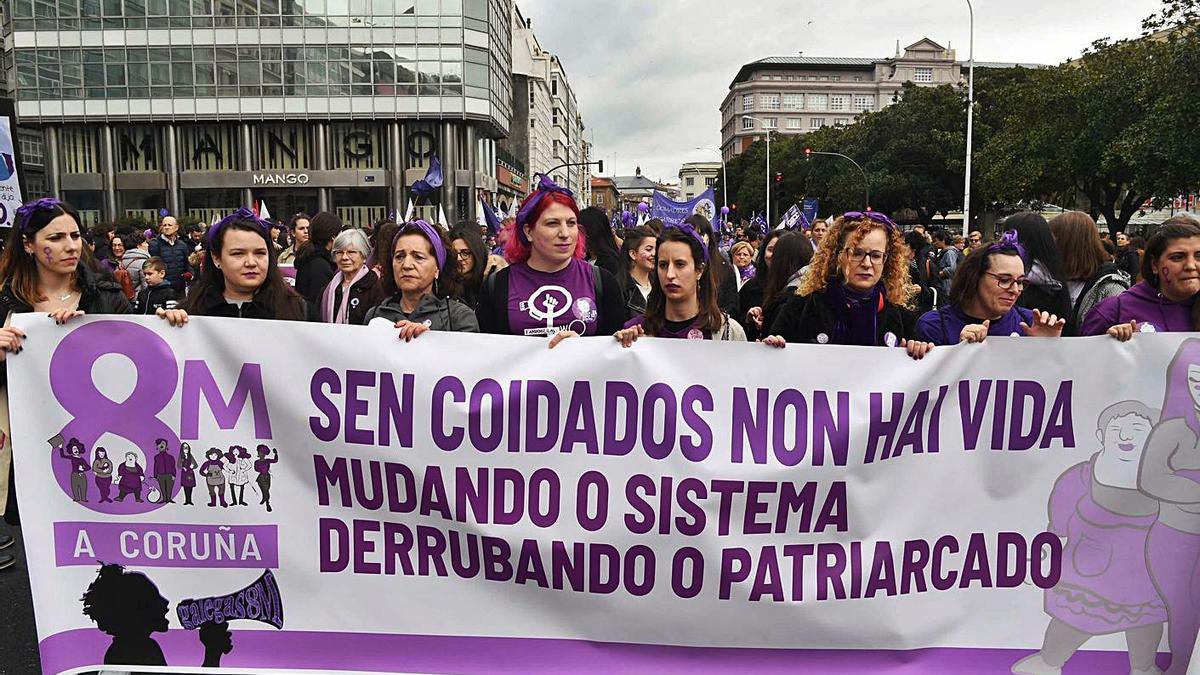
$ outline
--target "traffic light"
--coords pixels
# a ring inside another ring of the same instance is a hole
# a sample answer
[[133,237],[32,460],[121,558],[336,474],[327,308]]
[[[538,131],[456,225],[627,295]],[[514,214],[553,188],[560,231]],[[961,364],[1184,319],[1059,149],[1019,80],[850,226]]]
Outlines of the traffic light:
[[812,153],[812,149],[808,147],[804,148],[804,153],[806,161],[811,160]]
[[776,172],[775,175],[775,183],[778,187],[783,181],[783,176],[781,172]]

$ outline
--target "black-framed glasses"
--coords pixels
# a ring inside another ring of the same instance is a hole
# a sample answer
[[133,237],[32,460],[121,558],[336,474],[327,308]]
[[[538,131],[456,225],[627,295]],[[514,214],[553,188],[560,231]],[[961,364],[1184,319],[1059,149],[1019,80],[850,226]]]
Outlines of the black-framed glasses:
[[1017,278],[999,275],[991,272],[987,272],[988,275],[996,279],[998,287],[1003,290],[1009,290],[1015,285],[1019,290],[1023,290],[1027,283],[1026,277]]
[[869,251],[861,248],[847,248],[844,250],[850,261],[856,264],[861,264],[864,260],[869,259],[873,265],[878,266],[882,265],[887,258],[887,254],[883,251],[873,250]]
[[473,256],[472,252],[468,249],[464,249],[454,252],[458,260],[464,260],[472,258]]

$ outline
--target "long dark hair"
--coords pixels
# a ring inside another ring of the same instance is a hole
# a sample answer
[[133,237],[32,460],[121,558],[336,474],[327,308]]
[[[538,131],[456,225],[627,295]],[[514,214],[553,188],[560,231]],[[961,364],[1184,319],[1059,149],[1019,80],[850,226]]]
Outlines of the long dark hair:
[[[433,291],[437,297],[461,297],[461,276],[458,271],[457,262],[445,234],[437,224],[430,224],[440,238],[447,253],[445,262],[439,270]],[[401,293],[396,283],[393,265],[394,250],[400,235],[414,234],[420,236],[428,241],[428,236],[421,230],[416,228],[406,229],[401,224],[379,258],[383,271],[381,283],[387,298],[396,298]],[[433,246],[430,241],[431,255]]]
[[578,217],[578,221],[586,233],[587,256],[593,260],[599,260],[603,254],[616,258],[620,255],[615,243],[610,221],[601,209],[594,207],[588,207],[581,210]]
[[308,257],[318,252],[326,251],[328,246],[344,228],[344,222],[336,215],[329,212],[318,212],[309,222],[309,238],[296,252],[297,261]]
[[1017,232],[1018,238],[1026,252],[1024,259],[1027,273],[1031,271],[1035,262],[1040,262],[1051,276],[1065,287],[1066,281],[1063,274],[1063,262],[1049,225],[1040,214],[1030,211],[1023,211],[1012,215],[1005,219],[1003,226],[1005,230],[1013,230]]
[[1141,274],[1144,281],[1155,289],[1160,289],[1160,280],[1154,270],[1153,265],[1171,243],[1177,240],[1195,237],[1200,237],[1200,223],[1188,216],[1176,216],[1164,222],[1149,238],[1142,257]]
[[236,220],[220,229],[211,245],[205,248],[198,280],[190,289],[180,308],[190,313],[201,315],[205,309],[206,299],[211,296],[223,297],[225,286],[223,272],[215,266],[215,257],[222,251],[226,234],[232,229],[255,233],[265,241],[268,254],[268,268],[263,283],[255,293],[255,299],[270,310],[273,319],[302,321],[307,318],[305,302],[284,279],[278,265],[278,253],[269,238],[269,234],[256,222],[249,220]]
[[[657,240],[656,254],[665,243],[674,242],[686,243],[691,251],[693,262],[699,272],[703,274],[698,285],[698,294],[699,316],[697,325],[700,329],[715,332],[721,328],[725,319],[717,301],[719,285],[710,268],[705,262],[704,253],[700,243],[693,237],[676,228],[666,228]],[[651,291],[647,300],[643,327],[647,335],[655,336],[661,333],[665,324],[665,314],[666,300],[658,276],[657,264],[655,272],[651,274]]]
[[[657,239],[656,233],[646,226],[639,226],[626,230],[620,253],[620,257],[622,273],[619,280],[623,288],[627,287],[630,282],[633,265],[630,255],[639,248],[645,238]],[[651,270],[650,276],[654,276],[655,272]]]
[[766,252],[769,245],[773,240],[788,232],[785,230],[772,230],[766,236],[762,238],[758,247],[753,263],[756,269],[756,277],[765,280],[769,270],[766,258]]
[[772,264],[767,274],[763,292],[762,307],[767,306],[775,295],[785,289],[790,279],[796,272],[810,263],[814,253],[811,243],[806,236],[797,232],[788,232],[778,237],[773,253]]
[[482,285],[488,261],[488,251],[481,235],[479,225],[469,221],[461,221],[450,232],[447,239],[451,242],[460,239],[465,242],[472,255],[474,262],[471,272],[466,275],[462,275],[458,267],[458,262],[451,245],[446,248],[448,257],[454,257],[455,269],[459,271],[463,294],[474,297]]
[[[10,289],[14,296],[25,304],[32,306],[45,300],[38,292],[38,280],[37,263],[34,256],[25,251],[24,244],[25,239],[32,240],[38,232],[59,216],[68,215],[74,220],[82,235],[84,231],[78,213],[68,204],[61,202],[50,207],[35,209],[24,221],[15,223],[9,232],[2,256],[0,256],[0,284]],[[80,260],[83,265],[91,258],[87,247],[81,239],[80,244]],[[72,282],[75,290],[81,290],[76,277]]]
[[693,214],[683,221],[689,224],[707,240],[709,255],[707,262],[708,274],[714,277],[713,281],[716,289],[720,289],[727,275],[736,273],[731,264],[718,249],[718,242],[710,221],[700,214]]

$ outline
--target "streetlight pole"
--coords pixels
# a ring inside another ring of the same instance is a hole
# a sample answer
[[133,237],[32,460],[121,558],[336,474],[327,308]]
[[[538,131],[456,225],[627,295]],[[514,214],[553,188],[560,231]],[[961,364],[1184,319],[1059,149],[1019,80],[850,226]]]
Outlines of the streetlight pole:
[[968,109],[964,187],[963,226],[963,234],[964,238],[968,237],[970,226],[970,202],[972,167],[973,121],[974,96],[973,91],[973,81],[974,59],[973,55],[974,25],[973,8],[971,0],[966,0],[969,11],[970,30],[969,53],[968,102]]
[[865,171],[861,165],[852,158],[844,154],[833,152],[824,152],[814,151],[810,149],[806,149],[806,154],[813,155],[835,156],[846,160],[853,164],[860,172],[864,180],[865,198],[864,208],[870,209],[870,196],[869,179]]
[[707,147],[696,147],[695,150],[705,150],[715,152],[720,156],[722,169],[722,182],[723,188],[724,206],[728,208],[728,191],[729,187],[727,181],[726,166],[723,154],[721,151],[715,148]]
[[[763,122],[766,140],[766,179],[765,183],[766,191],[766,207],[765,218],[768,222],[768,228],[773,227],[771,215],[771,190],[770,157],[771,129],[766,127],[765,120]],[[758,118],[750,115],[742,115],[742,117],[757,121],[762,121]]]

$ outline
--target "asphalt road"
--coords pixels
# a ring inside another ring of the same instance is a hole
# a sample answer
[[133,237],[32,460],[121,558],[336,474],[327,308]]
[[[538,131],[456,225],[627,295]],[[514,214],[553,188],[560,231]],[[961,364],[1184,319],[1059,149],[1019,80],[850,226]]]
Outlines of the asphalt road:
[[13,535],[16,540],[15,544],[2,552],[17,556],[16,566],[0,571],[0,675],[35,675],[41,672],[26,559],[20,530],[0,523],[0,533]]

